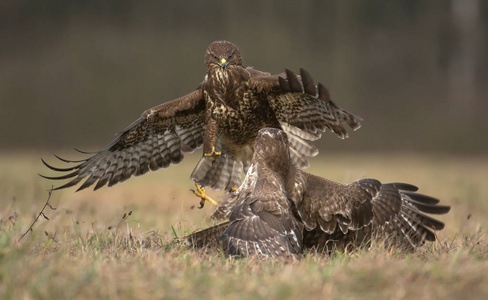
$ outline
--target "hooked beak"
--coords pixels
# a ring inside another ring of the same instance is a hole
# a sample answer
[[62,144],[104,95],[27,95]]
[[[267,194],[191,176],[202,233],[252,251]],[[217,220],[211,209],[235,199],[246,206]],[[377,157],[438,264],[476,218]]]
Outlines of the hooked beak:
[[224,70],[229,64],[229,62],[224,58],[222,58],[220,62],[218,63]]

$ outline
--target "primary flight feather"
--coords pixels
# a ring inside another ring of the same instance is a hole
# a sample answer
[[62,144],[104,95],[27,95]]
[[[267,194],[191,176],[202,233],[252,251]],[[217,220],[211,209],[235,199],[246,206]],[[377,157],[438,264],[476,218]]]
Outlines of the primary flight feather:
[[239,187],[242,173],[248,170],[254,149],[254,140],[260,128],[269,127],[282,129],[288,134],[291,159],[296,166],[302,168],[308,166],[307,157],[316,156],[318,151],[311,142],[317,140],[325,130],[330,130],[341,138],[347,137],[346,124],[355,130],[359,128],[361,119],[335,105],[330,99],[327,89],[321,84],[315,86],[310,75],[301,68],[299,77],[289,70],[281,74],[274,75],[243,66],[240,52],[235,44],[225,41],[217,41],[210,44],[205,53],[206,75],[196,90],[186,95],[149,109],[138,119],[121,132],[109,145],[85,159],[77,161],[72,161],[58,157],[63,163],[77,163],[73,166],[64,168],[55,167],[43,160],[44,164],[53,171],[68,173],[60,176],[42,176],[49,179],[71,179],[57,189],[70,187],[82,183],[78,190],[93,186],[95,190],[106,185],[110,186],[136,176],[181,162],[186,152],[191,152],[203,145],[203,155],[190,177],[203,186],[230,191],[234,187]]

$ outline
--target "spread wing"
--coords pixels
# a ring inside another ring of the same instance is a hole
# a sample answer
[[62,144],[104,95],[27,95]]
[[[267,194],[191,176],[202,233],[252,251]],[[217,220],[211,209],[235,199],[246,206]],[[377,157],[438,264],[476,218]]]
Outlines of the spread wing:
[[166,168],[171,164],[178,164],[183,158],[183,152],[191,152],[202,145],[205,126],[204,120],[205,116],[205,104],[200,89],[184,96],[152,108],[144,112],[141,117],[125,129],[107,146],[102,150],[92,153],[81,152],[92,156],[78,161],[71,161],[55,156],[64,163],[78,163],[74,166],[66,168],[54,167],[42,160],[45,165],[52,170],[59,172],[70,172],[65,175],[52,177],[40,175],[44,178],[57,180],[66,179],[72,180],[56,189],[68,188],[75,185],[87,178],[78,190],[86,188],[96,183],[94,190],[98,189],[106,184],[110,186],[128,179],[132,176],[138,176],[144,174],[150,170],[156,170],[160,168]]
[[444,224],[427,214],[446,214],[451,207],[438,205],[439,200],[431,197],[416,193],[418,187],[403,183],[390,183],[384,184],[374,179],[362,179],[347,185],[334,182],[302,171],[294,167],[291,161],[288,138],[284,132],[275,128],[264,128],[259,131],[255,143],[255,150],[250,168],[240,188],[221,203],[212,216],[214,220],[231,219],[219,230],[226,229],[220,237],[230,254],[247,255],[258,254],[268,256],[299,253],[305,248],[315,247],[319,250],[350,246],[360,246],[370,241],[374,234],[385,239],[386,244],[410,248],[421,245],[426,241],[435,241],[436,237],[434,231],[443,229]]
[[420,246],[425,241],[435,241],[435,235],[434,230],[440,230],[444,227],[443,223],[425,214],[446,214],[451,207],[438,205],[439,200],[434,198],[416,193],[418,187],[402,183],[393,183],[383,184],[374,179],[362,179],[351,184],[344,185],[302,172],[301,176],[305,176],[305,182],[302,187],[305,194],[302,204],[298,208],[298,213],[307,230],[311,232],[309,239],[305,238],[304,244],[311,246],[319,246],[320,242],[324,243],[331,240],[338,240],[350,238],[352,233],[365,233],[370,237],[372,232],[384,235],[390,244],[405,245],[412,247]]
[[256,71],[252,73],[251,86],[255,87],[257,93],[264,94],[274,111],[280,123],[285,124],[284,129],[287,133],[291,133],[305,140],[316,140],[321,137],[321,133],[327,129],[334,133],[341,138],[349,137],[344,124],[348,125],[354,130],[360,129],[360,118],[344,110],[331,101],[329,93],[325,86],[319,83],[317,87],[315,86],[312,78],[306,70],[300,69],[301,76],[297,76],[291,71],[287,69],[285,73],[274,75],[267,75],[264,73]]
[[373,196],[356,184],[344,185],[303,172],[299,171],[297,173],[300,178],[296,188],[303,190],[298,194],[303,195],[302,201],[297,207],[297,212],[305,226],[308,230],[312,230],[319,226],[323,232],[331,234],[338,228],[343,232],[350,230],[358,230],[370,224],[373,218],[372,197]]

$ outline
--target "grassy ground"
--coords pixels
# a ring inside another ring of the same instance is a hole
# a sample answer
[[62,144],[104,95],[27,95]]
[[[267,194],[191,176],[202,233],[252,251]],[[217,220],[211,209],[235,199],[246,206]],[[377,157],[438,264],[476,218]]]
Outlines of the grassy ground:
[[[301,260],[292,261],[252,259],[228,259],[213,251],[204,253],[170,243],[174,237],[209,225],[205,218],[213,210],[209,204],[203,210],[195,209],[199,202],[188,190],[193,187],[187,178],[196,162],[196,155],[190,156],[180,165],[95,192],[91,191],[74,192],[74,188],[53,193],[50,202],[56,210],[46,209],[45,214],[49,220],[41,217],[34,230],[19,241],[21,234],[27,230],[46,201],[51,183],[36,175],[47,172],[40,162],[38,153],[1,154],[0,196],[0,299],[75,299],[79,298],[130,299],[163,298],[171,299],[200,298],[222,299],[227,297],[259,299],[305,298],[336,299],[484,299],[488,294],[488,241],[485,229],[488,225],[488,157],[475,158],[431,155],[357,155],[321,154],[322,159],[314,159],[308,171],[340,182],[348,182],[365,177],[374,177],[384,182],[401,181],[419,185],[420,192],[440,198],[443,204],[452,206],[451,213],[440,218],[447,226],[438,234],[439,242],[422,247],[414,254],[390,252],[378,247],[354,253],[338,253],[332,257],[310,253]],[[222,194],[210,192],[217,200]]]

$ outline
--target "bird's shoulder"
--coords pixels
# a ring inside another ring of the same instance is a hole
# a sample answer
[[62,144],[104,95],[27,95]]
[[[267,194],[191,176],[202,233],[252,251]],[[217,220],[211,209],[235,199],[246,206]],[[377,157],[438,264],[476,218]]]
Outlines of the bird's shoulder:
[[163,103],[148,109],[142,113],[141,118],[147,119],[158,118],[162,119],[171,118],[183,113],[185,114],[189,113],[193,113],[204,110],[205,104],[203,100],[202,89],[197,89],[181,97]]
[[259,93],[265,93],[278,92],[280,89],[279,81],[279,77],[284,77],[286,74],[282,73],[272,75],[271,73],[258,70],[251,67],[247,67],[246,70],[250,76],[248,80],[248,86],[252,89]]

